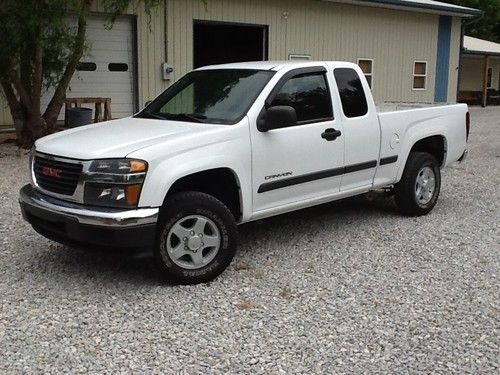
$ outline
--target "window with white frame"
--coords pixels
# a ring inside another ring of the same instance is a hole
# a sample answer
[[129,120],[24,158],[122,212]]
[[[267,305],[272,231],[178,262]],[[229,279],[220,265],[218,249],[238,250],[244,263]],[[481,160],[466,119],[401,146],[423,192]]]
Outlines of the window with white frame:
[[357,61],[358,66],[360,67],[364,74],[367,80],[370,87],[371,88],[372,88],[373,80],[373,59],[361,58],[360,57]]
[[416,61],[414,62],[413,73],[413,90],[425,90],[427,85],[427,62],[425,61]]

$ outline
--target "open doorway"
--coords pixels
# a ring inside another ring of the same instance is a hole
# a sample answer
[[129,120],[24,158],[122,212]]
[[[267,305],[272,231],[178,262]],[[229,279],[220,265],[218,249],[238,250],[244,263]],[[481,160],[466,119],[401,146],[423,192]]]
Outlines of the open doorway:
[[193,63],[194,68],[209,65],[234,62],[267,60],[267,26],[263,25],[254,25],[234,23],[227,23],[207,21],[194,21],[193,35],[194,39],[193,43],[194,47],[193,55],[194,59]]

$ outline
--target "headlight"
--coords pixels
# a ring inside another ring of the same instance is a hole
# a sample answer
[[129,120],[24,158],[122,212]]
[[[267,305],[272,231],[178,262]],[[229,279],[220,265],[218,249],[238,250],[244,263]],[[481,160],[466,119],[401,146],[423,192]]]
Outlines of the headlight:
[[85,189],[84,200],[86,204],[101,206],[124,207],[134,207],[138,205],[142,184],[126,185],[111,184],[88,182],[85,185]]
[[143,182],[145,178],[148,165],[145,161],[132,159],[105,159],[101,160],[96,160],[92,162],[87,173],[84,192],[84,202],[89,205],[130,208],[138,205]]
[[89,170],[89,172],[101,173],[116,174],[122,174],[137,173],[146,172],[147,168],[147,163],[141,160],[127,159],[105,159],[101,160],[96,160],[91,163]]

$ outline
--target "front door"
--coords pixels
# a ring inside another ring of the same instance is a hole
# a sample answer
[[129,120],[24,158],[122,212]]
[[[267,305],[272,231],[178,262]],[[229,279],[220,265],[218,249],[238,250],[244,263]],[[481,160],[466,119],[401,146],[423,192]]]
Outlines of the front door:
[[266,132],[259,132],[253,123],[251,127],[253,183],[253,208],[255,212],[332,194],[339,191],[343,168],[344,148],[344,139],[341,135],[336,137],[329,133],[343,131],[341,121],[333,117],[332,100],[328,82],[330,78],[323,67],[314,68],[296,69],[286,74],[279,82],[266,102],[268,107],[286,105],[295,108],[297,115],[297,126],[270,130]]

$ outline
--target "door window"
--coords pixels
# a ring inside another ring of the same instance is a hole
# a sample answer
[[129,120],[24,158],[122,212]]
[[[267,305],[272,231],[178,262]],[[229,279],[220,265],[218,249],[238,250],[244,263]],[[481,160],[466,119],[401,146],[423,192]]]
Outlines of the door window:
[[324,73],[309,73],[295,76],[289,79],[281,88],[269,106],[291,106],[296,110],[297,118],[297,124],[302,124],[314,122],[325,121],[333,119],[333,113],[331,99]]
[[336,68],[334,72],[335,79],[337,84],[341,100],[343,111],[346,117],[351,118],[365,115],[368,111],[367,103],[364,90],[361,83],[359,76],[354,69],[348,68]]

